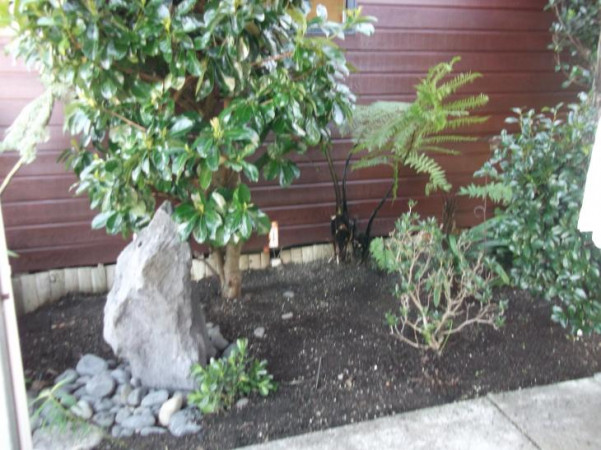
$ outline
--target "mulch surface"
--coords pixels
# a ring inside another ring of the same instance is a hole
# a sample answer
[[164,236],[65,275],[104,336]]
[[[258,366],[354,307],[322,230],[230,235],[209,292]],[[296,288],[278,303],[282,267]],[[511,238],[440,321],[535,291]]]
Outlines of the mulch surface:
[[[495,294],[510,301],[506,325],[499,332],[489,327],[474,327],[450,339],[442,356],[416,350],[394,339],[384,324],[384,313],[396,308],[391,292],[395,279],[364,266],[339,266],[323,262],[244,273],[243,300],[225,302],[218,299],[216,280],[204,280],[196,286],[196,294],[204,306],[207,321],[219,324],[223,335],[230,340],[247,336],[254,356],[268,361],[268,368],[279,384],[279,390],[268,398],[252,397],[246,408],[205,416],[202,434],[178,439],[168,435],[132,438],[121,442],[107,440],[100,448],[161,449],[230,448],[361,421],[392,414],[480,396],[490,392],[511,390],[592,375],[601,370],[601,338],[597,336],[574,339],[550,319],[550,305],[519,290],[503,289]],[[25,374],[32,380],[50,380],[67,368],[74,366],[82,354],[93,353],[109,359],[113,354],[102,338],[102,322],[105,297],[68,297],[19,319]],[[261,340],[253,336],[253,329],[265,326],[266,334]],[[284,291],[294,291],[293,299],[284,298]],[[293,312],[293,319],[283,320],[282,314]]]

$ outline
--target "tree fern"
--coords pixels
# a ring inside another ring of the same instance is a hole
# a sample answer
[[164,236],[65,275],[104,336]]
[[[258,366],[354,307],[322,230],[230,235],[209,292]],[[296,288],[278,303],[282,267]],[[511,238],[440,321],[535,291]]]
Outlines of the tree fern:
[[442,168],[431,158],[423,155],[428,152],[456,154],[455,150],[445,147],[447,145],[473,141],[474,137],[448,132],[484,122],[488,117],[470,115],[472,110],[488,103],[488,97],[483,94],[474,95],[458,99],[449,97],[466,85],[472,83],[482,75],[475,73],[462,73],[449,78],[454,66],[461,58],[456,57],[449,62],[441,63],[431,68],[426,76],[416,87],[417,98],[413,103],[393,102],[376,102],[370,105],[357,107],[352,121],[346,130],[352,137],[355,143],[353,153],[363,152],[361,157],[352,168],[368,167],[379,164],[387,164],[394,168],[394,194],[396,194],[398,183],[398,169],[402,166],[409,166],[417,172],[426,174],[429,178],[426,188],[426,194],[436,190],[448,191],[451,187]]

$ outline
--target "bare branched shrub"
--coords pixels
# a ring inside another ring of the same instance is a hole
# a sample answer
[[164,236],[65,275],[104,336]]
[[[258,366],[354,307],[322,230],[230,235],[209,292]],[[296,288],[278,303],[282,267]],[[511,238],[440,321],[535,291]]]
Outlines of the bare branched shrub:
[[415,348],[435,350],[440,355],[450,336],[473,324],[485,324],[496,328],[503,325],[505,302],[493,302],[493,286],[506,279],[506,275],[496,262],[482,253],[474,250],[468,233],[445,236],[434,218],[420,220],[419,215],[410,211],[399,218],[388,240],[380,238],[373,241],[370,250],[373,257],[379,267],[399,277],[394,293],[400,304],[398,313],[387,312],[386,321],[395,337]]

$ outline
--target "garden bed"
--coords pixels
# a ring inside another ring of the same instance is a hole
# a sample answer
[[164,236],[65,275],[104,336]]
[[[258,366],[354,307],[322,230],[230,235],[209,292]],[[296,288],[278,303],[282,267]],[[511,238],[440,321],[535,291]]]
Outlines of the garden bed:
[[[196,286],[207,320],[219,324],[225,338],[248,337],[253,355],[268,360],[268,368],[279,384],[279,391],[267,398],[253,397],[245,408],[204,417],[202,434],[178,439],[170,435],[136,436],[124,443],[126,448],[210,449],[235,447],[370,419],[381,416],[480,396],[492,391],[505,391],[591,375],[601,370],[601,337],[574,339],[550,319],[550,305],[521,291],[504,289],[495,293],[509,301],[506,326],[499,331],[486,327],[475,327],[451,338],[442,356],[417,351],[392,338],[384,323],[384,314],[396,307],[390,292],[395,283],[393,278],[365,267],[313,263],[245,273],[243,300],[227,302],[218,299],[216,280],[204,280]],[[20,319],[21,344],[26,374],[30,380],[51,381],[64,370],[75,365],[82,354],[92,353],[111,358],[110,348],[102,341],[102,316],[105,298],[74,296],[45,307]],[[121,443],[106,441],[100,448],[122,448]],[[253,335],[256,327],[264,327],[266,332],[261,340]],[[287,290],[295,293],[292,299],[283,295]],[[285,313],[293,313],[292,319],[282,319]]]

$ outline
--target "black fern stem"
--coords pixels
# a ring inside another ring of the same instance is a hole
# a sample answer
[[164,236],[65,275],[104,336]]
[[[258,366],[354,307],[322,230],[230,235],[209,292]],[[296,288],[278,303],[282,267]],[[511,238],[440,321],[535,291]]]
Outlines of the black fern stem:
[[346,182],[348,169],[353,152],[349,152],[345,162],[344,171],[343,169],[342,188],[341,192],[342,196],[342,213],[346,216],[348,216],[348,210],[346,190]]
[[371,230],[372,224],[374,220],[380,209],[381,209],[385,202],[390,196],[393,190],[394,184],[393,182],[389,188],[385,195],[381,200],[377,206],[372,213],[368,222],[365,233],[366,237],[370,239],[371,237]]
[[348,208],[346,190],[346,180],[348,173],[348,168],[352,154],[352,151],[347,157],[344,168],[341,186],[337,179],[333,179],[336,190],[336,211],[331,220],[331,231],[336,261],[338,262],[346,260],[348,255],[353,253],[349,251],[349,246],[353,246],[356,236],[356,225],[355,221],[350,219],[348,212]]
[[339,209],[341,205],[340,203],[341,199],[339,182],[336,173],[332,158],[331,152],[331,148],[324,148],[324,152],[328,165],[328,167],[332,181],[334,189],[335,194],[336,210],[336,214],[339,214]]
[[393,182],[386,193],[373,211],[370,217],[364,234],[358,237],[361,248],[361,262],[364,262],[368,254],[371,241],[371,229],[373,222],[379,211],[392,193],[395,183]]

